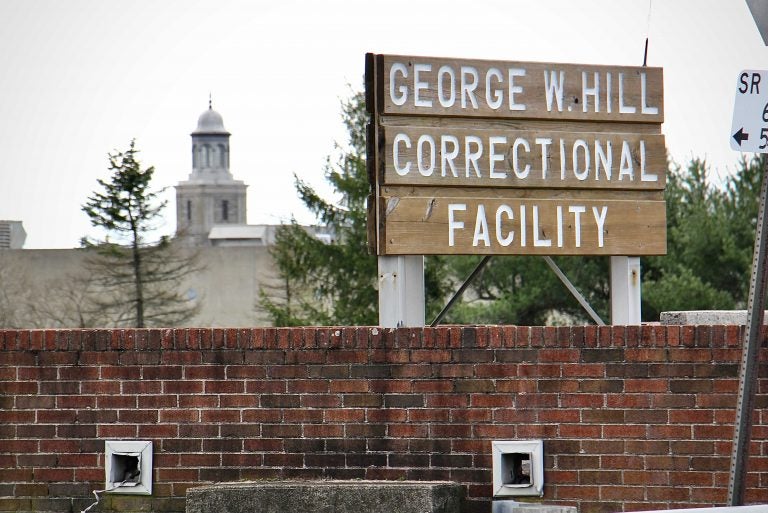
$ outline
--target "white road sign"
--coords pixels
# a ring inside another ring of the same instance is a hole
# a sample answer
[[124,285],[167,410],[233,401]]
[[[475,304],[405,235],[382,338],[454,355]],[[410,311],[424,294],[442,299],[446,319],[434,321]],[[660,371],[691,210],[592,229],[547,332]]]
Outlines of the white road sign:
[[733,120],[730,138],[730,142],[732,149],[743,152],[768,153],[768,70],[744,70],[738,75]]

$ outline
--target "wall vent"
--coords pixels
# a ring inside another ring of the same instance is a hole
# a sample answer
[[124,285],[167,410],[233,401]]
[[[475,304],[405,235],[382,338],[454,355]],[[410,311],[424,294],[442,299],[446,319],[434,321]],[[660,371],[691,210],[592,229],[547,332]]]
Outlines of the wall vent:
[[493,497],[542,496],[544,483],[543,462],[543,440],[508,440],[506,441],[492,441],[492,463]]
[[152,495],[152,441],[128,441],[106,440],[105,445],[105,491],[111,493],[147,495]]

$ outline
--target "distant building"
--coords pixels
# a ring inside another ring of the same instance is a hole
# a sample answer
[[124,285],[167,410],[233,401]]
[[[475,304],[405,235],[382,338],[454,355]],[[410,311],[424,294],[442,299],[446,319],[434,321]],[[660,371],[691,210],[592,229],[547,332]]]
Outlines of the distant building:
[[[189,301],[199,303],[200,309],[196,316],[188,322],[187,326],[225,326],[229,327],[269,325],[269,317],[259,304],[262,292],[278,296],[282,293],[281,284],[269,248],[273,245],[279,225],[247,225],[247,184],[233,177],[229,167],[230,133],[225,129],[222,117],[209,103],[208,109],[199,116],[196,129],[192,133],[192,173],[176,186],[177,237],[195,249],[202,269],[185,277],[182,289]],[[18,298],[13,305],[0,305],[0,328],[4,324],[16,327],[74,327],[90,322],[79,315],[77,300],[81,299],[89,279],[83,262],[87,254],[83,249],[43,250],[21,250],[26,235],[19,221],[0,221],[0,248],[11,248],[0,252],[0,281],[7,290],[16,291],[8,296]],[[304,228],[319,239],[331,243],[335,237],[323,227],[312,226]]]
[[26,239],[26,234],[21,221],[0,220],[0,249],[22,249]]
[[192,171],[187,180],[179,183],[176,188],[177,236],[196,246],[229,245],[226,240],[238,245],[265,245],[266,241],[260,232],[244,228],[247,224],[247,209],[246,184],[239,180],[235,180],[229,168],[230,156],[230,134],[224,127],[222,116],[213,109],[209,100],[209,108],[199,116],[197,127],[191,134],[192,142]]

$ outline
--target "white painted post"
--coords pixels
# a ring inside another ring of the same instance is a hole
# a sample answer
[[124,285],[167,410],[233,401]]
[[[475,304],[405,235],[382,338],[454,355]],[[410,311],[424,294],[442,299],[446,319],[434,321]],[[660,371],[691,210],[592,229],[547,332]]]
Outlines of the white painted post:
[[386,328],[405,327],[423,327],[425,322],[424,265],[424,256],[378,256],[379,287],[379,325]]
[[641,302],[640,257],[610,256],[610,271],[611,281],[610,285],[611,301],[611,324],[618,325],[635,325],[641,323]]

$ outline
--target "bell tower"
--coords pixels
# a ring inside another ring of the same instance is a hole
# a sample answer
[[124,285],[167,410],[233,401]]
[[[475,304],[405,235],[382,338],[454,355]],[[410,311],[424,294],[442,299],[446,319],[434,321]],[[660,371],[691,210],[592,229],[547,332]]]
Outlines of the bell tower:
[[211,245],[208,236],[213,226],[223,224],[246,224],[246,185],[241,181],[234,179],[229,168],[230,144],[229,139],[231,134],[224,128],[222,116],[212,108],[210,98],[208,109],[199,116],[197,127],[191,134],[192,142],[192,171],[187,180],[179,183],[176,187],[177,237],[188,240],[193,245],[204,246]]

